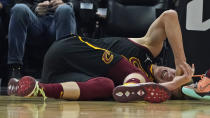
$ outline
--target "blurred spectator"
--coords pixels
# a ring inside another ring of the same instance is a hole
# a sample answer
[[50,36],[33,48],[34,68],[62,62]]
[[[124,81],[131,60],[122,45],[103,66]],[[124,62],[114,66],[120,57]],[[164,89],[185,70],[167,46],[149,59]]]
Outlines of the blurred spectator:
[[6,84],[6,79],[5,79],[7,76],[7,67],[6,63],[7,59],[7,41],[6,37],[8,32],[9,16],[9,13],[12,6],[13,5],[12,0],[0,0],[0,71],[1,69],[0,74],[0,78],[4,79],[0,82],[2,82],[2,85],[6,85],[7,83]]
[[173,1],[175,5],[175,7],[179,7],[178,6],[180,0],[173,0]]
[[[76,33],[76,25],[74,12],[71,4],[66,0],[55,0],[47,1],[39,0],[41,1],[33,0],[17,0],[16,2],[17,4],[11,9],[11,13],[9,25],[8,36],[8,60],[9,74],[9,78],[19,78],[23,75],[21,75],[21,71],[23,66],[23,59],[25,48],[26,39],[28,36],[31,37],[39,37],[41,38],[44,34],[48,38],[52,38],[57,40],[71,33],[74,34]],[[39,47],[36,48],[39,49]]]
[[[3,31],[3,29],[2,24],[3,26],[2,20],[3,14],[2,16],[3,4],[1,0],[0,2],[0,37],[2,40]],[[4,4],[5,4],[5,3],[4,2]]]
[[10,0],[0,0],[0,39],[1,41],[4,37],[5,39],[5,37],[7,33],[8,28],[9,14],[10,9],[12,5]]
[[176,9],[178,7],[179,1],[180,0],[171,0],[167,1],[169,2],[169,8],[174,9]]

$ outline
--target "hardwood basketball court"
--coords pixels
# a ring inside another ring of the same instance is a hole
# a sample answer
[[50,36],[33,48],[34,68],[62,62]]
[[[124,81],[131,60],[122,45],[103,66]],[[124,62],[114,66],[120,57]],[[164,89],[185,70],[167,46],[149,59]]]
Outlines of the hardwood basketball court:
[[39,97],[26,98],[22,97],[8,96],[0,96],[0,118],[210,118],[210,101],[190,100],[170,100],[163,103],[153,104],[141,101],[137,102],[127,103],[120,103],[113,101],[71,101],[54,99],[48,98],[44,103],[43,98]]

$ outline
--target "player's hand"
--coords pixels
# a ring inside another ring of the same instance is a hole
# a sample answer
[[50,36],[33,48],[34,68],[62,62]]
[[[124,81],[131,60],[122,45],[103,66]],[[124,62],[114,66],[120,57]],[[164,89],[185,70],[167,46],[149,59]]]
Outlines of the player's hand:
[[41,15],[46,15],[48,11],[49,3],[50,5],[49,1],[46,1],[39,3],[36,8],[35,10],[37,14],[43,16]]
[[188,64],[187,65],[186,61],[181,60],[177,60],[175,61],[176,67],[176,76],[179,76],[184,74],[184,72],[182,68],[181,67],[181,66],[186,67]]
[[63,4],[65,3],[61,0],[51,0],[50,3],[51,8],[50,9],[51,11],[55,11],[58,6]]
[[184,72],[182,70],[181,66],[185,65],[186,62],[182,61],[178,62],[176,62],[176,76],[179,76],[183,74]]
[[180,70],[182,73],[181,75],[176,75],[176,76],[173,81],[174,82],[176,82],[174,83],[181,86],[192,81],[192,76],[194,75],[195,69],[194,64],[192,64],[192,67],[188,64],[185,62],[183,64],[179,66]]

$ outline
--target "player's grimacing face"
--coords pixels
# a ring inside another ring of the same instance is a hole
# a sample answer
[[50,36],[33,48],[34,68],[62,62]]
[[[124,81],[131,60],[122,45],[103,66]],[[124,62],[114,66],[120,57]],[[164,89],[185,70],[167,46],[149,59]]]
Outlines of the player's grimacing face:
[[175,76],[176,70],[168,67],[160,66],[158,68],[154,70],[154,77],[155,77],[157,82],[160,83],[171,81],[173,80]]

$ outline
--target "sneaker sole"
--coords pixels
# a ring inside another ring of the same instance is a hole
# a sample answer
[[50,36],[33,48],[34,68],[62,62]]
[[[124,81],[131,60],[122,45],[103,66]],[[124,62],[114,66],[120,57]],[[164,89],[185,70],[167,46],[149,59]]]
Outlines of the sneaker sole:
[[152,83],[145,84],[147,83],[143,84],[137,84],[135,87],[134,85],[130,86],[123,86],[123,85],[116,87],[113,91],[113,96],[116,101],[121,102],[127,102],[131,101],[144,100],[153,103],[158,103],[163,102],[169,99],[171,95],[170,91],[164,87],[158,84]]
[[19,80],[15,78],[11,78],[8,83],[7,92],[7,93],[10,97],[12,95],[17,95],[18,83]]
[[17,94],[19,96],[29,97],[32,96],[32,95],[35,90],[36,86],[38,83],[35,79],[29,76],[24,76],[26,77],[21,78],[18,83],[18,87]]
[[187,95],[188,96],[196,99],[205,100],[210,100],[210,95],[207,95],[201,96],[194,91],[193,89],[184,87],[182,89],[183,94]]

